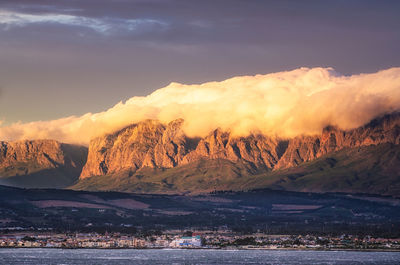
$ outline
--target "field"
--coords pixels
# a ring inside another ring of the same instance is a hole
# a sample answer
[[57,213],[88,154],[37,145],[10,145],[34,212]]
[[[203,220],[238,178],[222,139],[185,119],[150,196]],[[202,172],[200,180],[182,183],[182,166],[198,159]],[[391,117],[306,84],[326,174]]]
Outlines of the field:
[[62,190],[23,189],[0,186],[0,211],[1,217],[0,228],[4,231],[15,229],[53,229],[59,231],[122,231],[134,233],[139,230],[192,229],[231,229],[237,231],[250,232],[258,230],[269,233],[326,234],[349,233],[370,234],[385,236],[400,236],[400,200],[395,197],[360,194],[330,193],[307,193],[270,190],[266,189],[243,192],[223,191],[197,195],[166,195],[136,194],[112,192],[97,192]]

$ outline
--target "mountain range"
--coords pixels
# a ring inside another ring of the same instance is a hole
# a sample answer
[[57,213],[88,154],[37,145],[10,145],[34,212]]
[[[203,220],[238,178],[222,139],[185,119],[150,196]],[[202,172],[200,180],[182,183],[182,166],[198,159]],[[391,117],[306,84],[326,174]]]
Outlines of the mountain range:
[[299,136],[287,139],[255,133],[245,136],[237,136],[217,128],[202,138],[188,137],[183,130],[184,120],[178,119],[165,124],[155,120],[146,120],[126,127],[116,132],[92,139],[88,147],[69,145],[50,140],[7,142],[0,142],[0,184],[24,187],[70,188],[81,190],[106,190],[149,193],[199,193],[217,190],[248,190],[260,188],[314,192],[358,192],[400,196],[400,113],[393,113],[378,117],[363,126],[350,130],[343,130],[334,126],[326,126],[319,135]]

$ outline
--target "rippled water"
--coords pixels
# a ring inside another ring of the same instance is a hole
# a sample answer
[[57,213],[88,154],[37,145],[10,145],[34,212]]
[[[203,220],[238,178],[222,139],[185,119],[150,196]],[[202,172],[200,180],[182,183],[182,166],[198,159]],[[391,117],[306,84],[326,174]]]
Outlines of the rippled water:
[[366,252],[344,251],[315,251],[253,250],[153,250],[109,250],[87,249],[0,249],[0,264],[17,264],[68,265],[72,264],[77,265],[90,265],[105,264],[109,265],[142,264],[219,264],[328,264],[368,264],[391,265],[400,264],[400,252]]

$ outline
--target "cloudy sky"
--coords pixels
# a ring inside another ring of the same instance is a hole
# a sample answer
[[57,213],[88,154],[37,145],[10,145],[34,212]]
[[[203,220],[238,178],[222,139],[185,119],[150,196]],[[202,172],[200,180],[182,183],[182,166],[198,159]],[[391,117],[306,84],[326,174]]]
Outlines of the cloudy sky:
[[379,70],[400,66],[400,1],[338,0],[333,1],[289,0],[274,1],[224,0],[178,1],[166,0],[0,0],[0,119],[5,126],[19,121],[24,122],[56,119],[62,117],[106,110],[120,101],[124,101],[134,96],[144,96],[161,87],[166,87],[171,81],[189,84],[223,80],[233,76],[263,74],[303,67],[332,67],[339,73],[346,75],[375,72]]

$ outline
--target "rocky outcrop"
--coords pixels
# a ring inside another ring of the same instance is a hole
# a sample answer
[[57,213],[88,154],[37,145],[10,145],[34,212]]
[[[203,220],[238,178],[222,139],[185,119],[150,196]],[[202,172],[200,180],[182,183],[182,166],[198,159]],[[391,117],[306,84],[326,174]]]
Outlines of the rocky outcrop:
[[88,161],[82,171],[81,178],[86,178],[91,176],[111,174],[123,170],[135,171],[143,167],[158,168],[170,168],[185,165],[203,159],[224,159],[236,162],[242,161],[250,166],[254,172],[260,169],[272,169],[279,159],[279,141],[260,135],[253,135],[246,137],[234,137],[228,132],[217,129],[203,139],[189,138],[183,133],[182,126],[184,121],[180,119],[165,125],[153,120],[148,120],[128,127],[116,133],[97,138],[91,141],[89,149]]
[[345,131],[333,126],[329,126],[324,129],[321,135],[315,136],[300,136],[290,140],[286,151],[274,169],[289,168],[300,164],[304,162],[311,161],[324,155],[347,148],[351,148],[371,145],[375,145],[389,143],[396,145],[400,145],[400,116],[399,112],[394,114],[388,115],[373,120],[366,125],[353,130]]
[[190,150],[191,145],[188,143],[192,140],[184,136],[181,127],[183,120],[177,120],[172,122],[165,126],[157,121],[151,120],[147,120],[137,124],[132,125],[121,130],[116,133],[93,139],[90,144],[87,162],[81,174],[81,179],[95,175],[102,175],[109,174],[128,169],[136,171],[138,169],[144,167],[151,167],[168,168],[176,166],[182,162],[184,157]]
[[[46,187],[46,183],[50,178],[49,187],[53,187],[53,183],[58,187],[68,186],[74,183],[78,178],[82,168],[86,161],[87,155],[87,148],[80,146],[71,145],[60,143],[54,140],[35,140],[31,141],[0,142],[0,179],[2,184],[13,184],[17,178],[16,185],[26,187]],[[30,184],[24,185],[29,182]]]
[[272,169],[279,159],[280,157],[279,153],[280,141],[263,135],[252,135],[245,137],[234,137],[228,132],[224,132],[219,129],[215,129],[210,135],[199,141],[197,147],[186,156],[184,160],[185,163],[189,163],[201,159],[225,159],[234,162],[242,162],[252,167],[255,171],[263,169]]
[[362,127],[353,130],[345,131],[333,126],[326,127],[320,135],[312,136],[300,136],[289,140],[269,137],[264,135],[254,134],[244,137],[235,137],[230,132],[217,129],[202,139],[196,139],[187,137],[182,130],[183,120],[175,120],[166,125],[154,120],[147,120],[127,127],[115,133],[94,139],[90,142],[88,160],[79,178],[84,179],[92,176],[113,175],[122,171],[130,171],[132,175],[138,170],[144,168],[165,169],[183,166],[202,160],[225,160],[244,165],[248,174],[255,174],[268,171],[293,167],[305,162],[313,160],[330,153],[347,148],[388,143],[396,145],[400,144],[400,114],[396,113],[381,117]]

